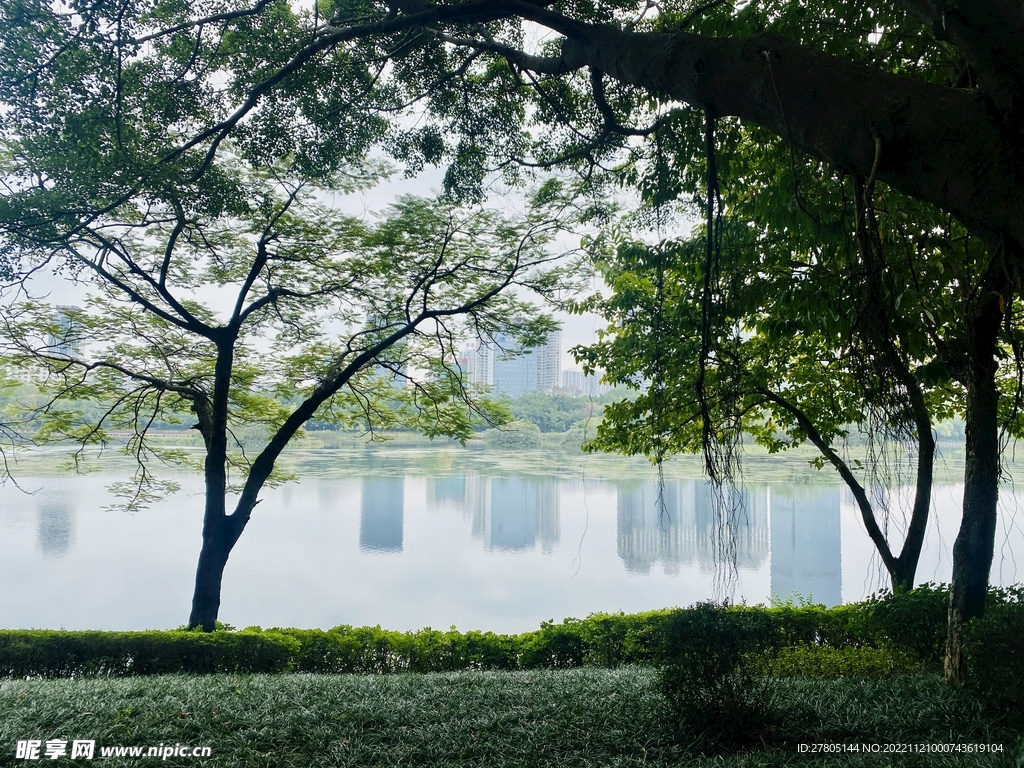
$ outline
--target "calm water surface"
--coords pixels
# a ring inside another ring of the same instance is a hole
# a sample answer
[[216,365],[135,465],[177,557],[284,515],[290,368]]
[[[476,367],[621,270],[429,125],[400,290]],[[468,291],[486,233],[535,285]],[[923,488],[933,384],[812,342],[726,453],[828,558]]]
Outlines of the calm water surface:
[[[325,458],[299,482],[267,491],[227,563],[220,619],[234,625],[322,627],[378,624],[391,629],[447,628],[525,631],[546,620],[611,611],[635,611],[681,605],[720,596],[724,570],[715,563],[711,496],[701,478],[677,478],[666,481],[662,510],[654,473],[646,467],[609,479],[592,469],[582,480],[535,473],[497,474],[434,461],[437,453],[405,451],[401,460],[324,468]],[[104,508],[114,501],[106,487],[124,475],[103,471],[96,474],[19,477],[26,494],[9,485],[0,491],[0,625],[9,628],[134,629],[174,627],[186,621],[201,531],[202,483],[197,475],[180,475],[181,492],[134,514]],[[798,594],[829,605],[859,599],[885,583],[851,497],[828,473],[811,473],[817,484],[791,480],[745,484],[732,599],[755,603]],[[951,547],[957,531],[962,484],[937,485],[934,508],[918,581],[949,580]],[[1021,580],[1013,554],[1024,552],[1016,495],[1006,486],[1002,500],[993,582],[1008,584]],[[909,489],[888,497],[895,529]]]

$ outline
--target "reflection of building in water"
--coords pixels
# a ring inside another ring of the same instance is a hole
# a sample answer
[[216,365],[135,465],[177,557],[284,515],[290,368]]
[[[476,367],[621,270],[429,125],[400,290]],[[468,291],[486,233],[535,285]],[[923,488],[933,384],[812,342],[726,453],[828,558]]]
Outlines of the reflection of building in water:
[[38,509],[38,525],[37,536],[39,549],[44,556],[61,557],[69,551],[73,542],[75,525],[74,512],[63,503],[51,501],[41,503]]
[[842,602],[841,540],[840,533],[840,487],[810,487],[799,489],[789,489],[784,496],[777,488],[770,493],[771,541],[771,592],[781,598],[799,596],[830,607]]
[[437,477],[429,478],[427,484],[427,508],[431,511],[456,511],[465,512],[467,485],[466,476],[459,476]]
[[537,531],[543,553],[547,554],[553,551],[555,545],[560,539],[559,483],[555,480],[548,480],[535,484],[535,496],[537,503]]
[[482,478],[472,475],[467,481],[466,498],[472,509],[472,535],[483,540],[488,548],[507,550],[522,550],[534,548],[538,538],[543,552],[550,553],[560,537],[558,480],[543,478]]
[[360,549],[365,551],[386,552],[402,552],[403,534],[404,477],[364,477],[362,485],[361,517],[360,524]]
[[484,525],[490,505],[490,479],[476,474],[470,474],[466,480],[466,510],[471,514],[471,533],[473,538],[484,538]]
[[617,552],[629,572],[647,574],[656,562],[661,562],[667,574],[677,573],[681,564],[696,563],[704,570],[712,570],[735,552],[736,565],[741,568],[758,568],[768,555],[768,528],[766,494],[763,489],[741,491],[735,505],[736,524],[731,537],[715,542],[719,532],[716,527],[712,493],[709,485],[702,481],[670,481],[665,483],[663,504],[659,504],[658,483],[652,482],[619,484],[617,490]]

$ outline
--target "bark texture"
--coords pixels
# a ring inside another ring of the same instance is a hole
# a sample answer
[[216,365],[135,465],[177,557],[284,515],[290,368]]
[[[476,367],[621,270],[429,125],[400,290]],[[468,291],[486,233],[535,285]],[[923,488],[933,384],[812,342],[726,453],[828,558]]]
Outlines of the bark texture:
[[201,628],[205,631],[209,632],[214,630],[219,611],[221,595],[222,577],[230,552],[237,541],[248,519],[248,515],[241,516],[233,515],[210,516],[204,521],[203,542],[198,562],[192,606],[188,624],[190,628]]

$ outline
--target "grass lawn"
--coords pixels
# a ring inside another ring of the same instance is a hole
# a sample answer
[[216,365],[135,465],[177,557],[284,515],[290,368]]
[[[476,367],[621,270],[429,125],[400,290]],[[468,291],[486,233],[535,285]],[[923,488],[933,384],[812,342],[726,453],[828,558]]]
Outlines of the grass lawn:
[[[582,668],[562,671],[492,672],[371,676],[340,675],[174,676],[114,679],[3,681],[0,687],[0,765],[70,764],[68,757],[34,763],[16,758],[17,740],[95,739],[97,765],[268,766],[427,766],[442,768],[458,766],[527,767],[710,765],[719,766],[890,766],[1015,766],[1024,763],[1021,740],[985,718],[975,700],[928,673],[880,680],[781,680],[774,727],[766,736],[773,744],[753,752],[702,757],[673,742],[664,701],[654,690],[655,672],[644,668]],[[798,752],[799,742],[826,742],[854,744],[1003,743],[1002,754],[883,754],[811,755]],[[211,747],[210,758],[100,757],[100,747],[180,744]]]

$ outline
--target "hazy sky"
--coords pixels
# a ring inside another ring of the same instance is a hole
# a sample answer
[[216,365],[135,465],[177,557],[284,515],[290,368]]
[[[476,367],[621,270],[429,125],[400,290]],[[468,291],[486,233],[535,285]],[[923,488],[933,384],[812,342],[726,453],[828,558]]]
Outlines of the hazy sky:
[[[388,180],[369,189],[335,199],[335,203],[340,211],[346,214],[369,218],[383,213],[398,196],[408,194],[434,197],[442,187],[443,169],[429,168],[415,178],[407,179],[398,174]],[[573,316],[563,312],[554,312],[555,317],[562,324],[562,369],[577,368],[575,360],[567,351],[573,346],[590,343],[595,340],[596,330],[604,324],[597,315]],[[83,286],[77,286],[66,276],[56,276],[47,271],[40,272],[30,285],[34,296],[48,296],[48,300],[55,304],[81,304],[85,293]],[[513,194],[508,196],[494,196],[486,205],[511,211],[521,208],[521,196]],[[220,302],[211,290],[210,295],[199,297],[215,307]],[[577,244],[564,238],[556,247],[568,249]]]
[[[339,203],[342,210],[353,215],[380,213],[398,196],[405,194],[428,196],[436,195],[441,189],[445,170],[430,167],[414,178],[406,179],[397,174],[389,180],[368,190],[351,195]],[[605,324],[597,315],[574,316],[563,312],[554,312],[555,317],[562,325],[562,369],[578,368],[573,357],[568,353],[568,349],[577,345],[590,343],[596,339],[596,330]],[[497,207],[515,209],[522,196],[514,194],[507,197],[494,195],[487,204]],[[570,248],[577,244],[570,242],[561,242],[559,247]]]

